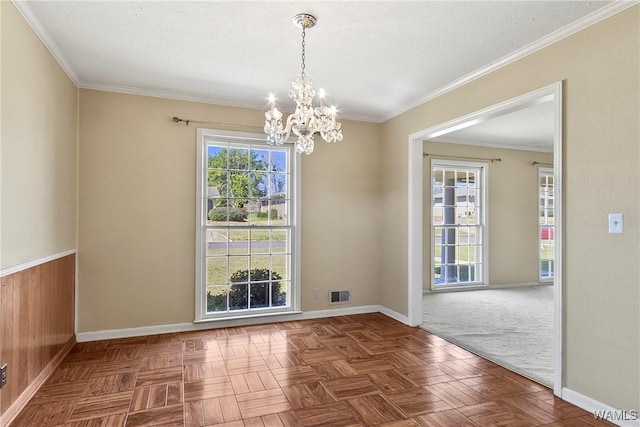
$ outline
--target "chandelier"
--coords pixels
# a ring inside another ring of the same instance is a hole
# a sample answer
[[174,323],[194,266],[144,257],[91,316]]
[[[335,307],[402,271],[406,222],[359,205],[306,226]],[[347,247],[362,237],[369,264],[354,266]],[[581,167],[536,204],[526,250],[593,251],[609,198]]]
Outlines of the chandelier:
[[283,127],[282,114],[275,105],[275,94],[269,94],[270,109],[265,112],[265,121],[264,130],[267,135],[266,142],[271,145],[281,145],[289,138],[291,131],[298,137],[295,147],[298,153],[312,154],[314,147],[314,137],[317,132],[327,142],[337,142],[343,139],[341,128],[341,123],[336,121],[336,106],[327,107],[324,103],[325,91],[319,88],[318,94],[320,101],[320,106],[314,108],[312,103],[316,93],[312,79],[305,74],[305,31],[315,25],[317,21],[314,16],[307,14],[298,14],[293,19],[294,24],[302,29],[301,74],[292,81],[292,86],[289,92],[289,97],[295,101],[296,106],[295,112],[288,117]]

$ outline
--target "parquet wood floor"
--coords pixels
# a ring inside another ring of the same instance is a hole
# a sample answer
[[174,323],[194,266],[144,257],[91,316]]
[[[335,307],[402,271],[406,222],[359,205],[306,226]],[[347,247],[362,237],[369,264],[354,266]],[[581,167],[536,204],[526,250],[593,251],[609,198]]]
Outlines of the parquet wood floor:
[[559,427],[612,425],[595,419],[591,414],[554,397],[550,390],[455,346],[418,328],[410,328],[378,313],[322,319],[131,338],[77,344],[10,427],[36,426],[98,427],[139,426],[214,426],[239,427],[320,426],[550,426]]

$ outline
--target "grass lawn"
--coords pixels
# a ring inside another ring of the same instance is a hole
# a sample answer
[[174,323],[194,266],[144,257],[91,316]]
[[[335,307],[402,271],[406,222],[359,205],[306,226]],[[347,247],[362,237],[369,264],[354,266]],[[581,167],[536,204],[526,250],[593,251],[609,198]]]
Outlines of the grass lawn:
[[[253,217],[250,221],[240,222],[212,221],[207,221],[207,226],[218,226],[225,227],[228,225],[231,227],[228,233],[226,229],[219,229],[219,231],[224,237],[233,241],[248,240],[269,240],[270,230],[266,229],[254,229],[249,226],[282,226],[287,225],[285,220],[281,219],[277,219],[257,218]],[[271,230],[271,240],[286,240],[286,230]]]

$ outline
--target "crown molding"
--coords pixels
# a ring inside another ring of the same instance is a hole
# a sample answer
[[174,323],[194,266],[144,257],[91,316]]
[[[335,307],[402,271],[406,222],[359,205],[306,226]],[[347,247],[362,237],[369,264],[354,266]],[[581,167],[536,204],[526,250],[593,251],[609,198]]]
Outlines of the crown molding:
[[[595,11],[579,20],[487,65],[468,74],[385,116],[372,115],[340,114],[340,119],[380,123],[384,122],[486,75],[494,71],[574,34],[586,28],[640,3],[640,0],[614,0],[609,4]],[[15,6],[60,66],[77,87],[81,88],[136,95],[204,103],[240,108],[263,109],[260,105],[244,103],[237,103],[189,94],[168,91],[144,89],[114,85],[92,84],[80,80],[64,57],[56,44],[30,8],[26,0],[11,0]]]
[[516,143],[503,144],[480,141],[465,140],[443,137],[438,137],[431,140],[432,142],[442,143],[475,146],[490,148],[510,150],[515,150],[532,152],[553,153],[553,142],[550,147],[540,146],[533,146]]
[[81,89],[95,90],[100,91],[158,98],[201,103],[230,107],[252,109],[259,109],[260,107],[246,103],[226,101],[217,99],[185,93],[163,90],[145,89],[128,86],[113,85],[105,84],[82,83],[77,86]]
[[[250,103],[234,102],[207,97],[178,92],[148,89],[143,89],[127,86],[110,85],[82,83],[76,86],[81,89],[95,90],[116,93],[175,100],[202,103],[228,107],[249,109],[262,111],[267,107],[264,105],[259,105]],[[381,123],[378,119],[362,115],[346,115],[339,113],[339,119]],[[281,111],[288,114],[293,111]]]
[[386,121],[469,83],[540,50],[564,39],[582,30],[640,3],[640,0],[614,0],[609,4],[558,30],[519,49],[444,86],[436,90],[416,101],[406,106],[391,113],[383,118],[382,122]]
[[48,50],[59,65],[76,86],[79,86],[79,79],[71,67],[62,54],[60,50],[49,34],[41,23],[37,18],[25,0],[11,0],[14,5],[37,36]]

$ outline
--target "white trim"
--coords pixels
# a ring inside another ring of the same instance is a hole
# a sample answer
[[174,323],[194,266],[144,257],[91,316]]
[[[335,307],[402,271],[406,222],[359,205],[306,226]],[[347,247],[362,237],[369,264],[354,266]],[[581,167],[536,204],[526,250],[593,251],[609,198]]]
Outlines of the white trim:
[[553,353],[554,359],[554,395],[562,397],[562,378],[564,354],[563,341],[564,343],[563,288],[563,236],[564,225],[563,206],[564,201],[563,192],[563,117],[563,82],[561,81],[547,87],[553,92],[555,107],[554,132],[554,222],[555,229],[554,268],[554,349]]
[[183,323],[142,327],[84,332],[76,333],[77,342],[83,342],[112,339],[191,331],[240,326],[245,326],[279,322],[314,319],[350,315],[374,313],[379,312],[400,322],[408,324],[406,317],[380,305],[361,306],[303,312],[275,313],[273,315],[239,319],[224,319],[213,322]]
[[[75,197],[76,207],[75,236],[75,242],[76,248],[80,247],[79,243],[80,223],[79,219],[80,219],[80,169],[80,91],[76,89],[76,174],[76,189]],[[76,253],[75,260],[74,303],[74,333],[77,333],[79,329],[79,297],[79,262],[80,254]]]
[[11,266],[2,268],[0,271],[0,277],[4,277],[8,275],[16,273],[51,261],[71,255],[76,253],[76,249],[72,249],[65,251],[50,255],[30,261],[24,263],[18,264]]
[[484,141],[480,142],[471,140],[463,140],[451,138],[441,137],[433,140],[435,142],[451,144],[468,145],[478,145],[492,148],[525,151],[536,152],[553,153],[553,148],[552,144],[548,147],[544,146],[533,146],[526,144],[513,143],[505,144],[493,143]]
[[[620,411],[604,403],[565,387],[566,388],[562,388],[562,399],[584,410],[589,412],[593,415],[595,411],[607,411],[618,412]],[[631,427],[640,427],[640,419],[632,420],[610,420],[606,420],[618,426]]]
[[409,325],[418,327],[423,321],[423,303],[421,294],[423,287],[423,212],[423,148],[422,139],[413,134],[409,136],[408,153],[408,252],[408,313]]
[[79,291],[79,254],[76,253],[75,259],[74,272],[74,333],[77,333],[79,329],[79,297],[78,299]]
[[[163,90],[144,89],[127,86],[112,85],[104,84],[80,83],[77,87],[83,89],[94,90],[131,95],[174,100],[200,103],[237,108],[260,110],[264,109],[264,103],[241,102],[237,102],[227,99],[220,99],[192,94]],[[383,122],[377,117],[373,117],[369,115],[345,114],[339,111],[339,118],[349,120],[362,121],[376,123]],[[293,111],[287,110],[282,110],[283,113],[293,113]],[[261,126],[247,126],[250,127],[261,128]]]
[[551,33],[540,39],[523,47],[448,84],[434,91],[414,102],[394,111],[382,118],[379,122],[384,122],[425,103],[443,95],[521,59],[537,51],[547,47],[568,37],[586,28],[598,23],[639,3],[639,0],[633,0],[629,1],[624,0],[620,1],[613,1],[607,5],[556,31]]
[[423,296],[433,293],[459,292],[470,291],[486,290],[499,289],[506,289],[526,287],[549,286],[553,284],[550,282],[521,282],[523,283],[503,284],[492,285],[472,286],[468,286],[448,287],[441,289],[441,288],[429,290],[423,290]]
[[462,129],[521,108],[545,102],[553,101],[556,109],[554,139],[554,151],[555,209],[554,216],[559,219],[556,224],[555,246],[556,264],[554,287],[554,382],[553,388],[555,396],[561,396],[562,388],[563,335],[562,264],[562,235],[563,231],[562,200],[562,119],[563,115],[562,104],[562,82],[557,82],[544,87],[486,108],[414,133],[408,137],[408,258],[408,309],[410,325],[422,324],[422,305],[423,281],[422,262],[423,202],[422,198],[423,186],[423,141],[441,136],[458,129]]
[[416,326],[410,324],[408,317],[388,308],[385,306],[379,306],[379,312],[385,315],[406,325],[412,326]]
[[12,2],[36,35],[41,41],[52,56],[76,87],[79,87],[79,80],[75,73],[65,58],[57,45],[41,23],[25,0],[12,0]]

